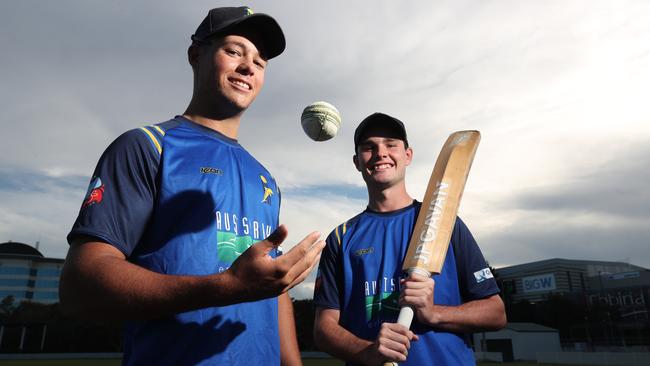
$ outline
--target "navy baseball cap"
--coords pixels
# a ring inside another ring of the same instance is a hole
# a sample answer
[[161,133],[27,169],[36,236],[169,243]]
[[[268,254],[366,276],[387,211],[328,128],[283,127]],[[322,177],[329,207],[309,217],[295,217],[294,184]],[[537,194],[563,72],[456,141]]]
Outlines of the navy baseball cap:
[[367,129],[372,126],[382,125],[391,127],[395,133],[395,137],[404,141],[405,147],[408,147],[408,143],[406,130],[404,124],[398,119],[382,113],[376,112],[362,120],[355,131],[354,136],[355,152],[359,144],[364,136]]
[[285,50],[285,38],[282,30],[274,18],[266,14],[260,13],[254,13],[249,7],[244,6],[240,7],[222,7],[212,9],[198,27],[196,31],[191,37],[192,41],[203,42],[214,36],[221,35],[227,35],[229,31],[241,27],[258,31],[257,34],[260,38],[263,44],[264,56],[270,59],[279,55]]

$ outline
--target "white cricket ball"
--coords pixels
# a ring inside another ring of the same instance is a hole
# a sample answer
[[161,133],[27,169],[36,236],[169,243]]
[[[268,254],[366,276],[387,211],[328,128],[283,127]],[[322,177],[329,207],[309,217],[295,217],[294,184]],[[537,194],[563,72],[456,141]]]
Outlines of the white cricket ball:
[[322,101],[318,101],[307,106],[303,111],[301,117],[301,121],[302,127],[306,134],[314,141],[325,141],[334,137],[337,133],[341,124],[341,117],[339,112],[332,104]]

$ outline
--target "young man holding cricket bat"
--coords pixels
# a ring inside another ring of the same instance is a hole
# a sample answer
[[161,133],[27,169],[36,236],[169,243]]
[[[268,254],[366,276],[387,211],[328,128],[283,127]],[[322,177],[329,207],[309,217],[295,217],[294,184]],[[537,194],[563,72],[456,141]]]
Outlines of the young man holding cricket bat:
[[124,339],[123,365],[301,365],[291,302],[287,291],[305,278],[316,263],[324,245],[317,232],[312,233],[286,254],[279,256],[279,246],[287,236],[287,229],[278,222],[280,199],[275,181],[268,171],[237,142],[241,117],[262,89],[267,61],[283,52],[285,41],[282,30],[273,18],[264,14],[255,14],[248,7],[226,7],[211,10],[192,36],[187,56],[194,75],[193,95],[185,113],[165,122],[128,131],[110,145],[100,159],[78,217],[68,237],[70,248],[63,270],[60,290],[61,306],[69,315],[93,319],[128,319]]
[[[409,147],[405,128],[402,122],[388,115],[375,113],[362,121],[355,131],[354,139],[355,147],[354,164],[366,183],[369,197],[367,210],[335,228],[328,238],[321,258],[314,294],[316,313],[314,336],[319,348],[346,361],[350,365],[380,365],[386,362],[398,362],[410,365],[461,365],[474,364],[473,352],[469,344],[469,332],[502,328],[506,321],[503,303],[498,295],[499,290],[484,258],[469,230],[459,218],[454,218],[453,230],[441,273],[432,277],[413,275],[403,278],[402,266],[421,204],[408,195],[405,184],[405,172],[413,157],[413,150]],[[411,329],[395,323],[401,306],[410,306],[415,313]]]

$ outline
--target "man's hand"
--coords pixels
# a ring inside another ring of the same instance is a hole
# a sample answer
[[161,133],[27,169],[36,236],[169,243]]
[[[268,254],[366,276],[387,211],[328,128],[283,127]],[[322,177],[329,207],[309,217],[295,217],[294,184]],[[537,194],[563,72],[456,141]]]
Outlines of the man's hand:
[[380,331],[375,342],[364,350],[363,357],[368,365],[382,365],[386,362],[402,362],[406,361],[409,350],[411,346],[410,342],[418,340],[418,336],[402,325],[395,323],[386,323],[382,324]]
[[319,240],[320,234],[316,232],[312,232],[287,253],[275,259],[269,255],[270,251],[278,246],[286,239],[288,232],[284,225],[280,225],[271,235],[264,240],[256,243],[243,252],[227,271],[222,274],[229,276],[229,281],[235,286],[233,290],[241,301],[253,301],[276,296],[287,291],[304,280],[318,262],[326,242]]
[[401,280],[401,291],[399,301],[400,306],[410,306],[414,311],[416,317],[420,323],[431,325],[435,324],[434,295],[434,289],[435,283],[433,278],[416,275],[412,275],[407,278]]

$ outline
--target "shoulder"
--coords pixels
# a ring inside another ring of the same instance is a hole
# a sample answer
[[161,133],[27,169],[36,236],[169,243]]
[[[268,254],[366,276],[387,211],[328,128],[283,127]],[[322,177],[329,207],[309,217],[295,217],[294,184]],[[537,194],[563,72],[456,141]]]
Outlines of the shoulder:
[[132,129],[123,133],[112,142],[107,149],[109,151],[131,151],[138,150],[142,152],[149,152],[158,155],[162,154],[163,140],[168,130],[181,123],[173,119],[168,121],[157,124],[154,124]]
[[336,243],[340,246],[344,238],[349,232],[354,230],[354,228],[364,215],[365,211],[364,211],[349,219],[335,227],[329,234],[328,239],[332,239],[336,241]]
[[451,243],[454,249],[454,254],[457,259],[463,258],[466,260],[473,258],[482,258],[482,253],[475,239],[470,230],[465,223],[460,217],[457,216],[451,239]]
[[457,216],[456,219],[453,234],[458,235],[464,236],[467,235],[471,235],[471,233],[468,227],[465,223],[461,218]]
[[136,144],[144,148],[145,146],[153,152],[159,155],[162,154],[163,144],[164,139],[168,131],[180,125],[182,123],[176,119],[173,119],[165,122],[144,126],[128,131],[123,134],[118,139],[127,144]]

